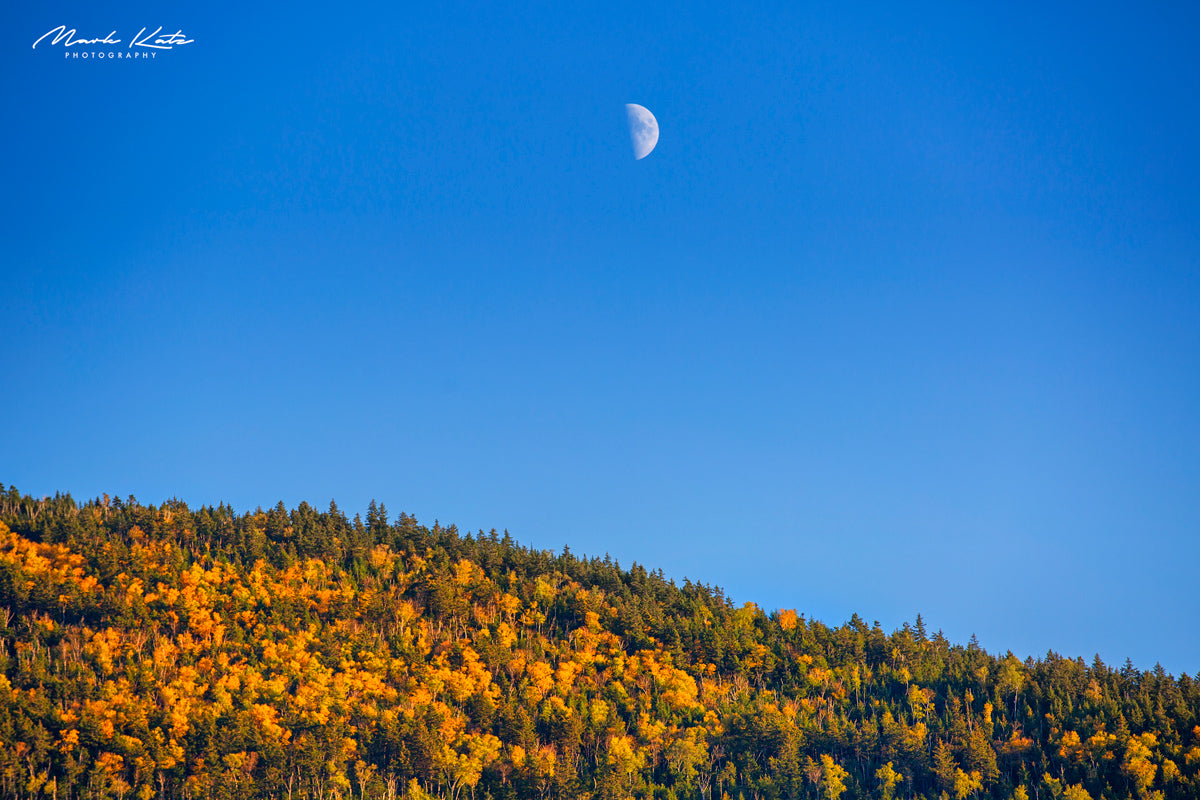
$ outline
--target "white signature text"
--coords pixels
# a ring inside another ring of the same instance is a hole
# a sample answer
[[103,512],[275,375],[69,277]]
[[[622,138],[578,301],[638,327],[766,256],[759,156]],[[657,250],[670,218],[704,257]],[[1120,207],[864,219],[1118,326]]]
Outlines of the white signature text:
[[[35,48],[49,38],[49,45],[61,44],[64,48],[82,45],[119,45],[123,40],[116,38],[116,29],[101,38],[77,38],[77,30],[73,28],[69,29],[64,24],[50,30],[35,41],[31,47]],[[160,25],[154,32],[148,34],[145,26],[129,41],[127,48],[131,50],[135,47],[158,50],[167,50],[195,42],[180,31],[160,37],[163,29]]]

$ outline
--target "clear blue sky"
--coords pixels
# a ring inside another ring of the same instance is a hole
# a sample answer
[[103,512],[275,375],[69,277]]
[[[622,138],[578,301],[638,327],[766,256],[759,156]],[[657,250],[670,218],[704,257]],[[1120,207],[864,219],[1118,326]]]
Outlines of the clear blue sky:
[[[795,609],[834,625],[856,613],[891,630],[918,614],[959,643],[975,633],[988,651],[1092,657],[1195,674],[1200,665],[1200,158],[1197,154],[1200,20],[1188,4],[763,4],[431,3],[164,6],[102,2],[18,4],[5,15],[0,53],[3,304],[0,481],[34,494],[115,495],[250,508],[303,501],[361,512],[369,501],[465,529],[507,529],[523,544],[619,558],[724,587],[734,600]],[[148,61],[71,58],[36,37],[64,23],[89,39],[114,31],[124,47],[144,24],[195,40]],[[649,158],[632,160],[623,104],[642,103],[658,117],[661,139]]]

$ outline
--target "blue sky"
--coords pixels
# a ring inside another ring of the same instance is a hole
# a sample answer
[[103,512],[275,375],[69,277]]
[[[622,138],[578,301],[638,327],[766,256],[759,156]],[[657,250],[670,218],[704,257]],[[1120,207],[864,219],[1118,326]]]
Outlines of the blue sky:
[[[834,625],[856,613],[891,630],[917,616],[961,643],[974,632],[988,651],[1078,656],[1200,672],[1200,593],[1200,162],[1195,149],[1200,81],[1197,14],[1179,5],[777,4],[725,11],[694,4],[293,4],[277,9],[97,2],[14,9],[5,20],[0,66],[4,265],[0,409],[8,423],[0,479],[32,494],[133,495],[144,502],[230,503],[240,509],[303,501],[361,511],[370,500],[463,529],[507,529],[523,544],[619,558],[724,587],[734,601],[793,608]],[[64,58],[65,47],[31,43],[61,23],[92,39],[115,30],[125,46],[144,24],[194,39],[149,61]],[[632,101],[655,113],[662,135],[650,157],[632,160],[623,105]]]

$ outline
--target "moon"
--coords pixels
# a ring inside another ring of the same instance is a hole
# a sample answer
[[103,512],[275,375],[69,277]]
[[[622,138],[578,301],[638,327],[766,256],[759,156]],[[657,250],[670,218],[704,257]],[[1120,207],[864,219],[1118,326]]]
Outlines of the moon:
[[625,105],[635,160],[644,159],[655,147],[659,137],[659,129],[657,121],[652,113],[641,105],[629,103]]

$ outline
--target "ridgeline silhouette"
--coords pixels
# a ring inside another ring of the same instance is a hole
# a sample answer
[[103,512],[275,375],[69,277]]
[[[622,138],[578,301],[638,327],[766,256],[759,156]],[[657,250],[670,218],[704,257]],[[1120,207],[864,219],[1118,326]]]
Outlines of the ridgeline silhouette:
[[1200,690],[1195,679],[1057,656],[1025,661],[929,635],[921,618],[890,634],[855,617],[832,628],[787,609],[768,614],[751,603],[736,606],[717,588],[688,581],[678,585],[641,566],[528,549],[495,532],[467,535],[371,505],[364,519],[304,505],[238,514],[226,506],[192,509],[175,500],[156,507],[106,497],[79,504],[68,495],[38,500],[0,484],[0,798],[391,798],[471,800],[763,800],[811,798],[1179,799],[1200,797]]

